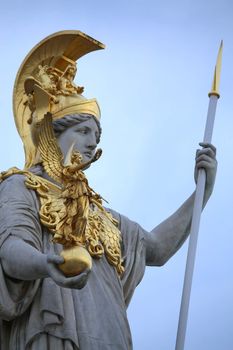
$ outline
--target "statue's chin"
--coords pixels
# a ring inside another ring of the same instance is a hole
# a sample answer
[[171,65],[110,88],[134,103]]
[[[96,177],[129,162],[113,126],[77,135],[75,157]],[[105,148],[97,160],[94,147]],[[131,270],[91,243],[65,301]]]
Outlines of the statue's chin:
[[59,269],[67,276],[75,276],[81,274],[84,270],[89,269],[91,269],[92,265],[92,259],[90,255],[86,249],[80,246],[72,246],[74,247],[64,248],[62,251],[60,255],[64,258],[64,263],[59,265]]

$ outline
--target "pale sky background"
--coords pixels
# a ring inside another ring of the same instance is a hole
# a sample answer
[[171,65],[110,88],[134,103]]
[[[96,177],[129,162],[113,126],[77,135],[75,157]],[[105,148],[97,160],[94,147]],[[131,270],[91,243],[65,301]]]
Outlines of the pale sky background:
[[[148,231],[174,212],[194,190],[193,171],[195,151],[203,136],[210,88],[220,39],[224,40],[223,64],[221,86],[221,98],[218,104],[213,142],[217,146],[219,166],[215,190],[202,218],[194,276],[185,350],[233,350],[233,277],[232,273],[233,259],[233,231],[232,214],[233,202],[232,161],[233,139],[233,4],[231,0],[183,1],[162,0],[74,1],[1,1],[0,10],[0,74],[1,78],[0,91],[1,119],[0,126],[1,171],[13,166],[23,167],[24,157],[21,143],[14,126],[12,110],[12,91],[16,73],[24,57],[35,44],[49,34],[64,29],[78,29],[106,44],[106,50],[92,53],[80,59],[77,83],[85,86],[85,96],[89,98],[96,97],[101,107],[103,132],[101,144],[104,154],[88,173],[90,184],[109,201],[111,207],[138,222]],[[186,243],[175,256],[163,267],[147,269],[144,279],[138,287],[128,311],[135,350],[174,350],[187,250]]]

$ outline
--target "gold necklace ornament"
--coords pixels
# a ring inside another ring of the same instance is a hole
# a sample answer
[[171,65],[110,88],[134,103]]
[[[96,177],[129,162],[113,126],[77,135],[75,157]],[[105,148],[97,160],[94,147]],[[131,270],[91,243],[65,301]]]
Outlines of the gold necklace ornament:
[[[24,175],[26,187],[37,192],[40,202],[40,209],[39,213],[41,224],[48,229],[53,236],[53,241],[59,243],[63,244],[63,250],[61,254],[66,259],[66,264],[60,265],[61,270],[68,276],[72,276],[80,273],[87,268],[91,268],[92,264],[92,258],[99,259],[105,254],[108,263],[115,268],[119,276],[124,272],[121,255],[121,241],[122,243],[121,233],[118,228],[118,222],[102,205],[101,197],[90,189],[88,217],[86,229],[83,236],[71,234],[71,238],[67,237],[67,243],[62,234],[56,235],[58,227],[61,227],[63,222],[68,221],[66,204],[62,195],[62,191],[61,187],[50,181],[29,171],[21,170],[15,167],[13,167],[8,170],[0,173],[0,182],[13,175]],[[80,257],[77,261],[77,256]],[[75,244],[70,244],[72,242]]]

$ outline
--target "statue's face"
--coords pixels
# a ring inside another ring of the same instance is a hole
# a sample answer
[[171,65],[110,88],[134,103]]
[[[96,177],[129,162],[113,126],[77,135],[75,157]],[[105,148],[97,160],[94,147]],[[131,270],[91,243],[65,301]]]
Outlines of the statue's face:
[[94,119],[92,118],[87,120],[80,123],[80,122],[68,128],[59,135],[57,139],[58,143],[65,158],[72,144],[74,144],[73,151],[79,151],[83,158],[83,162],[87,162],[94,156],[97,144],[97,141],[99,137],[99,130],[97,125]]

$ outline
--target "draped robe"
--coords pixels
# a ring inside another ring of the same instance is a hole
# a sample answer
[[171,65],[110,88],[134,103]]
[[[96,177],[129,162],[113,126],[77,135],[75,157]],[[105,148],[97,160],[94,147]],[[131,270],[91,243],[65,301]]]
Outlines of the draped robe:
[[[119,214],[109,209],[113,217],[119,221],[119,226],[122,236],[122,254],[125,270],[123,276],[119,277],[114,267],[107,262],[105,255],[100,259],[93,259],[93,267],[85,287],[79,290],[60,287],[50,278],[27,281],[17,280],[6,275],[0,263],[0,322],[1,330],[0,337],[3,350],[39,350],[43,349],[54,350],[132,350],[132,343],[126,310],[134,291],[143,276],[145,268],[145,238],[146,232],[138,224]],[[44,254],[52,253],[57,255],[61,250],[61,245],[52,243],[52,237],[46,228],[41,225],[39,215],[40,203],[35,191],[26,188],[24,175],[12,175],[0,184],[0,250],[3,242],[11,237],[23,240]],[[14,258],[17,264],[17,251]]]

